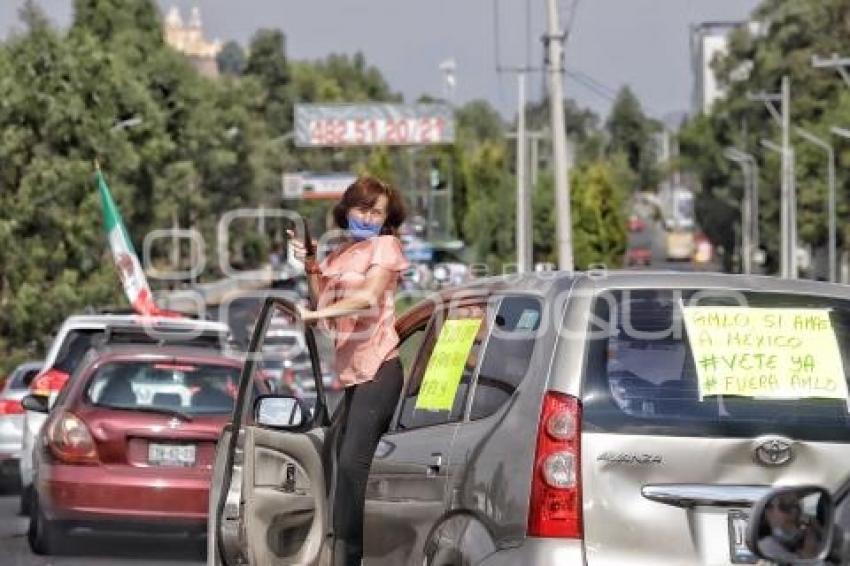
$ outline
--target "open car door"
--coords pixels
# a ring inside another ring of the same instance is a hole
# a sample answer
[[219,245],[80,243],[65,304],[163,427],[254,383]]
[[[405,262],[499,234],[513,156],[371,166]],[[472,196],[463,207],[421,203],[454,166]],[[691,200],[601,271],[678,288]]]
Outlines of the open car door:
[[[328,418],[314,331],[299,320],[295,305],[281,298],[267,298],[254,330],[242,374],[232,421],[222,436],[217,450],[210,495],[208,539],[208,564],[234,566],[321,565],[330,563],[328,495],[323,462],[323,447]],[[271,330],[285,325],[303,329],[312,367],[311,375],[292,377],[284,360],[298,353],[281,350],[280,345],[265,345],[265,338]],[[262,378],[274,394],[259,395],[255,385]]]

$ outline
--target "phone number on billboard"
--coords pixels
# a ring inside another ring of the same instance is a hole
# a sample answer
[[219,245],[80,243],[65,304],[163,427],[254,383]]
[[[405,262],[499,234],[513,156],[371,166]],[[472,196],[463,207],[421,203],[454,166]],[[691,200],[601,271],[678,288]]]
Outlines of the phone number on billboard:
[[446,120],[442,118],[403,118],[396,120],[372,119],[356,119],[348,120],[334,119],[314,120],[309,122],[310,145],[330,145],[334,146],[357,145],[394,145],[446,143]]

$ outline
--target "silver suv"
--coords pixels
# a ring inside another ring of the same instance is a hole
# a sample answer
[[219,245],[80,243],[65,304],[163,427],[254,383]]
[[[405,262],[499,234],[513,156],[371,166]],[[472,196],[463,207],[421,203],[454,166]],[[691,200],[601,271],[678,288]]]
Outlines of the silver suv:
[[[395,416],[374,457],[367,490],[364,564],[382,565],[623,565],[743,564],[756,562],[743,540],[750,506],[772,485],[790,483],[817,484],[836,490],[850,469],[850,431],[846,371],[850,349],[850,288],[831,284],[712,274],[625,272],[597,276],[550,273],[498,279],[434,296],[406,313],[398,322],[406,382]],[[260,360],[246,364],[233,421],[218,448],[210,500],[209,565],[330,564],[330,459],[323,447],[329,418],[319,379],[314,401],[274,395],[254,401],[248,378]],[[260,356],[268,320],[292,309],[284,301],[269,300],[256,327],[251,350]],[[317,376],[320,364],[310,328],[306,334]]]

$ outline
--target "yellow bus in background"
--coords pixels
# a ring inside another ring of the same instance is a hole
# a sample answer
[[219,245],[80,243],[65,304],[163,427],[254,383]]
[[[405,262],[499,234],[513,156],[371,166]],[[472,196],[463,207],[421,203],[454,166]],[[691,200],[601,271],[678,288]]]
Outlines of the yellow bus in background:
[[696,250],[695,234],[693,229],[674,228],[666,233],[666,258],[670,261],[690,261],[694,257]]

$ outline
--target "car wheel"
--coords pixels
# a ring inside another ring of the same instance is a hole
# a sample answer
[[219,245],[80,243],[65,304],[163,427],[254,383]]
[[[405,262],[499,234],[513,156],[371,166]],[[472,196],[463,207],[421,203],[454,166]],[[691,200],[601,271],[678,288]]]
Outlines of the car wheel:
[[22,489],[20,496],[19,510],[19,514],[23,516],[28,516],[31,512],[33,493],[33,489],[31,485]]
[[64,539],[64,534],[61,525],[47,519],[42,511],[38,507],[37,500],[33,498],[30,510],[30,521],[27,536],[28,542],[31,549],[36,555],[50,555],[58,553],[61,549],[62,543]]

